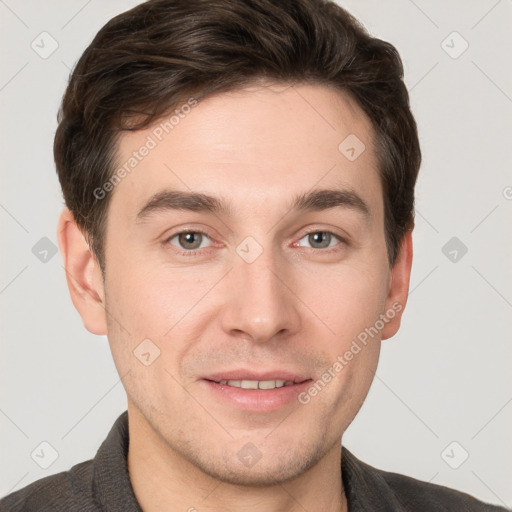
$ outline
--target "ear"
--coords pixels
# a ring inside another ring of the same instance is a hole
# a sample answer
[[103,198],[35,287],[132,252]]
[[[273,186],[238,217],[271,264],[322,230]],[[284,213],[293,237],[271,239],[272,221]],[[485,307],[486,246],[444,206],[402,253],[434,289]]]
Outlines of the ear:
[[[413,254],[412,239],[412,229],[403,238],[395,264],[391,271],[389,291],[386,301],[386,310],[390,319],[382,331],[382,341],[394,336],[400,327],[401,319],[406,304],[409,291],[409,285]],[[395,313],[391,319],[391,312]]]
[[101,270],[97,260],[91,251],[70,210],[66,208],[60,215],[57,233],[58,244],[63,259],[67,282],[71,298],[74,305],[81,317],[85,328],[93,334],[102,335],[107,334],[107,328],[104,293],[104,288]]

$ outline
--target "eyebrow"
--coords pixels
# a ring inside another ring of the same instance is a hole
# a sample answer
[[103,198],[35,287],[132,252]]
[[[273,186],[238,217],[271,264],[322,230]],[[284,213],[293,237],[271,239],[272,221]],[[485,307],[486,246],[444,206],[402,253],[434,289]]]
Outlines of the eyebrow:
[[[203,193],[172,190],[166,189],[153,195],[141,209],[136,216],[137,222],[142,222],[158,212],[177,210],[204,212],[215,214],[223,214],[227,216],[231,215],[231,208],[229,203],[221,197],[215,197]],[[298,195],[292,201],[288,210],[303,211],[321,211],[339,207],[350,209],[355,211],[367,218],[371,217],[370,210],[366,202],[353,190],[320,189]]]

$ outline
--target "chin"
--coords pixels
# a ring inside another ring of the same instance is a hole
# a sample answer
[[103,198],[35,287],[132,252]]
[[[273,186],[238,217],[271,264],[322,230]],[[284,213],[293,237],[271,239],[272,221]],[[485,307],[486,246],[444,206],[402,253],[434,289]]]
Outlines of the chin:
[[199,470],[217,480],[227,484],[251,487],[267,487],[282,484],[298,477],[306,472],[318,463],[326,453],[320,446],[305,451],[303,446],[299,452],[293,451],[260,453],[258,460],[252,459],[245,466],[237,453],[230,453],[223,456],[221,460],[205,460],[200,457],[191,456],[187,457]]

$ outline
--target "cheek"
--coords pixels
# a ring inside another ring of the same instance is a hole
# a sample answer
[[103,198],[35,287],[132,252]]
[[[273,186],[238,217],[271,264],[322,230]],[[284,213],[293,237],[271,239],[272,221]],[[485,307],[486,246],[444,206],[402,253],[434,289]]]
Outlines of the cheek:
[[381,271],[370,271],[367,267],[347,266],[325,272],[316,271],[302,277],[301,298],[328,328],[332,338],[336,340],[337,348],[341,349],[361,332],[374,325],[379,316],[384,310],[387,293],[386,282],[386,273]]
[[105,290],[108,328],[108,334],[113,353],[119,362],[120,369],[125,371],[133,366],[139,369],[139,362],[134,358],[134,353],[143,353],[158,354],[155,365],[163,365],[170,370],[175,371],[176,364],[191,347],[211,315],[206,315],[206,310],[210,311],[215,303],[215,295],[209,293],[217,277],[212,275],[209,279],[204,279],[197,273],[149,268],[140,262],[129,270],[120,266],[113,271],[107,273],[107,281]]
[[132,262],[132,265],[121,264],[107,271],[106,297],[108,301],[109,312],[121,322],[126,324],[126,329],[131,333],[132,337],[156,335],[160,336],[173,325],[173,320],[176,311],[180,309],[179,305],[183,302],[183,292],[179,292],[182,286],[180,282],[166,283],[162,276],[151,272],[141,263]]

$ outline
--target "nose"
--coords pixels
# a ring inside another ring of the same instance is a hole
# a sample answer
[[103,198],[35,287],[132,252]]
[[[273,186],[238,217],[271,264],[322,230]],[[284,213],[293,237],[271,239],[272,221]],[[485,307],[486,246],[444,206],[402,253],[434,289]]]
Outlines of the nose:
[[278,266],[275,257],[270,250],[266,250],[254,261],[249,263],[239,256],[235,255],[233,267],[229,273],[224,284],[227,296],[221,315],[222,328],[231,336],[242,338],[258,343],[263,343],[288,336],[299,331],[301,327],[300,300],[294,293],[293,278],[290,269],[286,267],[286,262],[282,260]]

